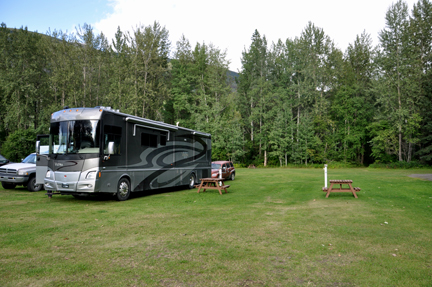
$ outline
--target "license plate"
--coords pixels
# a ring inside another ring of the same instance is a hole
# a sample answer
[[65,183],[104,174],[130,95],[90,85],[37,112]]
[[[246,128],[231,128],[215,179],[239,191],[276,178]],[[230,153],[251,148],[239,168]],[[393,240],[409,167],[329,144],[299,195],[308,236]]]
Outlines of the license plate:
[[62,184],[62,188],[69,188],[69,184]]

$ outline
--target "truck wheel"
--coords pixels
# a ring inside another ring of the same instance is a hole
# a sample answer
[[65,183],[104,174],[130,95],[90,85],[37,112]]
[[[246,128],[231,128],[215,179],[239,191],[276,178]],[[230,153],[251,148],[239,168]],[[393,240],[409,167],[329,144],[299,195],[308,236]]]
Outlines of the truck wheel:
[[31,192],[39,191],[41,190],[43,185],[41,184],[36,184],[36,179],[37,178],[34,177],[30,178],[30,179],[27,184],[27,189]]
[[2,187],[5,189],[14,189],[16,186],[17,185],[13,183],[3,182],[2,183]]
[[116,196],[118,201],[124,201],[128,199],[130,195],[130,183],[128,179],[127,178],[123,178],[119,180]]

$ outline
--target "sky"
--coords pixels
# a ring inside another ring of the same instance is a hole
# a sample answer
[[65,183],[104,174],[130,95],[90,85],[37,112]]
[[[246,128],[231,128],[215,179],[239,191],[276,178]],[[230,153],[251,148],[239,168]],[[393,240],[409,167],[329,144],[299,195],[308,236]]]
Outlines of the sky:
[[[227,58],[230,62],[230,70],[237,72],[241,69],[242,52],[250,47],[252,34],[256,30],[267,38],[269,45],[273,42],[299,37],[309,21],[324,31],[334,42],[337,47],[343,51],[364,31],[372,36],[373,45],[378,45],[378,33],[385,28],[385,13],[395,0],[325,0],[308,0],[304,1],[284,0],[251,1],[221,0],[216,1],[178,0],[153,1],[143,0],[6,0],[0,0],[0,22],[4,22],[8,27],[15,28],[27,27],[31,31],[37,31],[44,34],[48,31],[58,30],[75,33],[77,27],[86,23],[91,25],[97,33],[103,32],[109,39],[113,38],[118,26],[123,31],[132,31],[138,27],[151,25],[156,21],[168,30],[171,43],[171,50],[174,51],[177,42],[183,34],[194,48],[197,43],[212,44],[227,53]],[[410,11],[417,0],[406,0]]]

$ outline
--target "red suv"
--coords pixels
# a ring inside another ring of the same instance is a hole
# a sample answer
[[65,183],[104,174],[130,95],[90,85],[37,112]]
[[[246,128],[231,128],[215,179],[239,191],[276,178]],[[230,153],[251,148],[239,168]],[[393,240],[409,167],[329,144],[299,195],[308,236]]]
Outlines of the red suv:
[[235,169],[233,163],[230,161],[215,161],[213,162],[212,163],[212,178],[219,178],[220,176],[219,172],[222,170],[222,178],[234,180],[235,178]]

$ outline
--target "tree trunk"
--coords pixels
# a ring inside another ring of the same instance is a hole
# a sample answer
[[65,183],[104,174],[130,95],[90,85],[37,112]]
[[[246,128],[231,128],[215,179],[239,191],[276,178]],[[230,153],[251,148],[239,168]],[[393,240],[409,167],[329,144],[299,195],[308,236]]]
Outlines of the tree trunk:
[[83,84],[84,88],[83,103],[83,107],[85,107],[86,91],[86,68],[84,65],[83,70],[84,81]]
[[399,127],[399,161],[403,161],[402,156],[402,136],[401,127]]
[[407,162],[410,162],[411,160],[412,148],[412,144],[410,141],[408,144],[408,153]]

